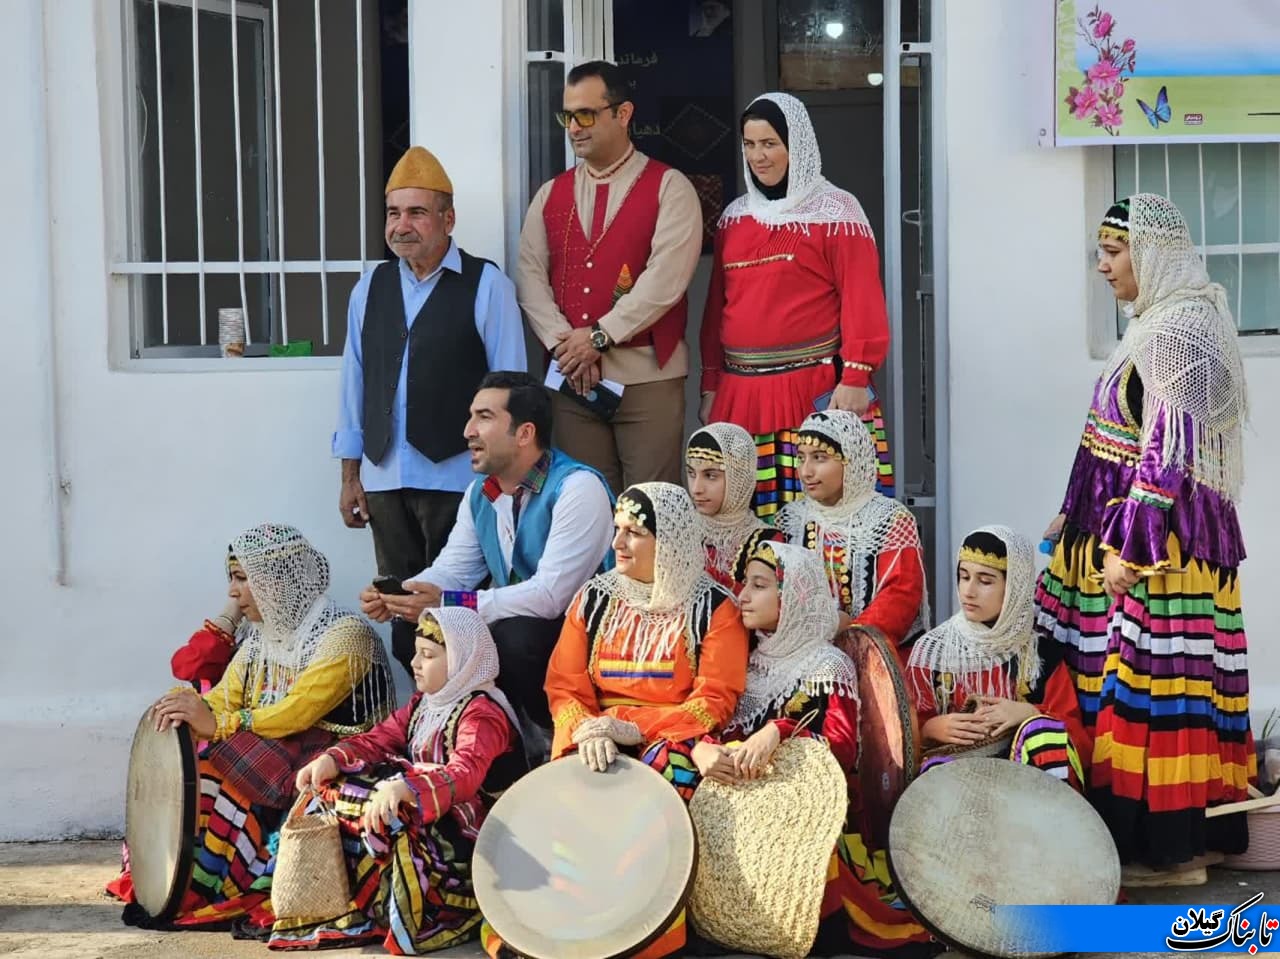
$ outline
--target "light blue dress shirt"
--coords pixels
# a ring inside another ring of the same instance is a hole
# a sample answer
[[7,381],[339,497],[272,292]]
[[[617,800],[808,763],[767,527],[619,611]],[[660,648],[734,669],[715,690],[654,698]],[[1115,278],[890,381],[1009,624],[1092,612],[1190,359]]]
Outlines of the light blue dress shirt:
[[[391,439],[382,461],[376,465],[363,455],[363,399],[362,328],[373,269],[361,276],[350,296],[341,374],[341,395],[338,424],[332,440],[332,456],[342,459],[362,459],[360,474],[364,490],[374,492],[406,488],[463,492],[474,477],[466,450],[441,462],[432,461],[407,442],[405,420],[408,349],[402,358],[392,411]],[[484,265],[475,300],[476,329],[484,343],[489,370],[526,371],[527,359],[522,321],[513,282],[492,264]],[[438,282],[442,269],[461,274],[462,262],[456,242],[452,241],[438,269],[420,281],[403,259],[398,264],[407,325],[409,329]]]

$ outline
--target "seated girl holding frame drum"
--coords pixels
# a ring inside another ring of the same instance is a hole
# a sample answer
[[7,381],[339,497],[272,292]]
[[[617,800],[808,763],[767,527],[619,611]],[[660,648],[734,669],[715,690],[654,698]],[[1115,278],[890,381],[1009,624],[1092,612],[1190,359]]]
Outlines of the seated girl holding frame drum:
[[[193,738],[209,742],[198,760],[199,794],[191,878],[172,919],[179,926],[220,925],[243,916],[253,929],[266,929],[272,921],[269,901],[274,860],[271,837],[293,799],[295,768],[343,734],[362,732],[387,715],[395,699],[384,647],[370,625],[358,614],[339,607],[328,597],[329,563],[294,527],[265,523],[241,533],[231,543],[228,558],[229,593],[248,622],[239,631],[242,640],[219,683],[203,696],[187,686],[163,695],[149,713],[158,732],[185,725]],[[156,919],[139,906],[127,849],[123,872],[106,890],[126,902],[125,922],[147,925]],[[138,869],[152,868],[140,857]]]
[[1029,539],[1004,526],[988,526],[972,532],[963,542],[957,560],[957,583],[960,611],[916,642],[908,659],[908,682],[915,700],[925,752],[922,768],[965,755],[1000,755],[1041,769],[1082,790],[1085,772],[1080,756],[1090,756],[1090,742],[1084,728],[1073,683],[1056,640],[1037,637],[1034,631],[1035,556]]

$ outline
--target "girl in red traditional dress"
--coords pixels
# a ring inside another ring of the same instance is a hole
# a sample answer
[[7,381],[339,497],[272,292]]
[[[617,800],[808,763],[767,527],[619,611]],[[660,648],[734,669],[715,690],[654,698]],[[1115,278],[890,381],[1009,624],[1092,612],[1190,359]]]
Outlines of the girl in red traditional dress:
[[703,421],[728,421],[752,432],[759,449],[755,511],[766,520],[802,492],[797,473],[794,429],[830,395],[830,407],[859,415],[877,440],[879,490],[892,496],[893,480],[881,410],[870,389],[872,376],[887,355],[889,337],[877,250],[870,226],[857,199],[822,177],[820,152],[810,119],[801,101],[783,93],[769,93],[755,100],[742,116],[743,159],[748,192],[726,208],[716,237],[714,266],[701,329]]
[[[908,664],[908,680],[914,698],[925,748],[971,747],[988,740],[1009,738],[1001,755],[1041,769],[1082,791],[1091,741],[1085,730],[1073,680],[1065,663],[1061,645],[1051,637],[1037,637],[1034,631],[1035,552],[1029,540],[1005,526],[989,526],[970,533],[959,549],[956,574],[960,611],[913,644]],[[925,758],[924,769],[952,757],[945,751]]]
[[471,880],[471,859],[475,841],[491,804],[527,768],[513,708],[495,684],[500,662],[493,639],[477,612],[459,606],[424,611],[417,628],[413,672],[417,691],[408,704],[370,731],[335,744],[298,772],[296,786],[320,791],[312,806],[333,805],[339,818],[352,893],[349,910],[339,917],[276,920],[269,944],[274,949],[306,949],[380,942],[394,955],[414,955],[449,947],[478,936],[481,919]]
[[900,652],[929,625],[922,549],[914,516],[896,501],[877,492],[875,483],[876,455],[871,436],[853,414],[841,411],[815,413],[806,418],[796,436],[800,474],[806,496],[786,506],[775,523],[787,540],[818,552],[822,556],[831,588],[844,617],[840,628],[856,625],[876,628]]
[[706,572],[718,583],[736,594],[741,587],[746,554],[763,538],[778,537],[752,510],[751,503],[755,487],[756,449],[750,434],[740,427],[729,423],[711,423],[694,433],[687,444],[685,457],[687,486],[697,512],[706,556]]

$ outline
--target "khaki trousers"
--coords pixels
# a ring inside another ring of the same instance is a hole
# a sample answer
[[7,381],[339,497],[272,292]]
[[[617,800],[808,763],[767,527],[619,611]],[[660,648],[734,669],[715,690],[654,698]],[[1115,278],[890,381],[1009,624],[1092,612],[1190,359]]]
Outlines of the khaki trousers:
[[619,409],[611,422],[605,422],[582,405],[553,391],[554,444],[570,456],[599,470],[604,476],[616,495],[635,483],[659,480],[682,485],[685,406],[685,377],[626,386]]

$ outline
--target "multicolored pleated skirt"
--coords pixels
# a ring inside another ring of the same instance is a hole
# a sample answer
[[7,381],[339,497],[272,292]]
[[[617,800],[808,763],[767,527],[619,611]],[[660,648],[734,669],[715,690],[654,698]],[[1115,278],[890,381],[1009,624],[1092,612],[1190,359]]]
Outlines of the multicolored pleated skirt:
[[1211,850],[1234,855],[1248,846],[1247,821],[1243,814],[1205,819],[1203,812],[1209,806],[1246,799],[1257,764],[1249,722],[1246,642],[1237,572],[1183,554],[1175,536],[1168,539],[1170,568],[1187,570],[1145,577],[1125,596],[1113,602],[1093,576],[1102,570],[1102,554],[1096,537],[1068,525],[1040,582],[1037,595],[1037,627],[1067,646],[1065,659],[1075,680],[1084,721],[1094,740],[1089,796],[1111,830],[1123,863],[1138,863],[1157,869],[1172,867]]
[[[797,473],[795,441],[798,430],[781,430],[774,432],[754,435],[757,448],[757,476],[753,507],[757,515],[769,522],[782,506],[803,496],[803,489]],[[875,440],[879,463],[877,491],[889,497],[894,496],[895,480],[882,409],[878,401],[872,404],[861,418]]]
[[438,822],[423,825],[414,812],[406,813],[406,821],[395,820],[387,836],[366,832],[360,822],[381,773],[348,775],[326,785],[311,806],[326,804],[336,808],[352,893],[348,911],[344,915],[314,920],[278,919],[271,930],[270,949],[311,949],[379,942],[393,955],[415,955],[447,948],[476,937],[481,919],[471,880],[470,863],[482,810],[481,799],[457,806]]

